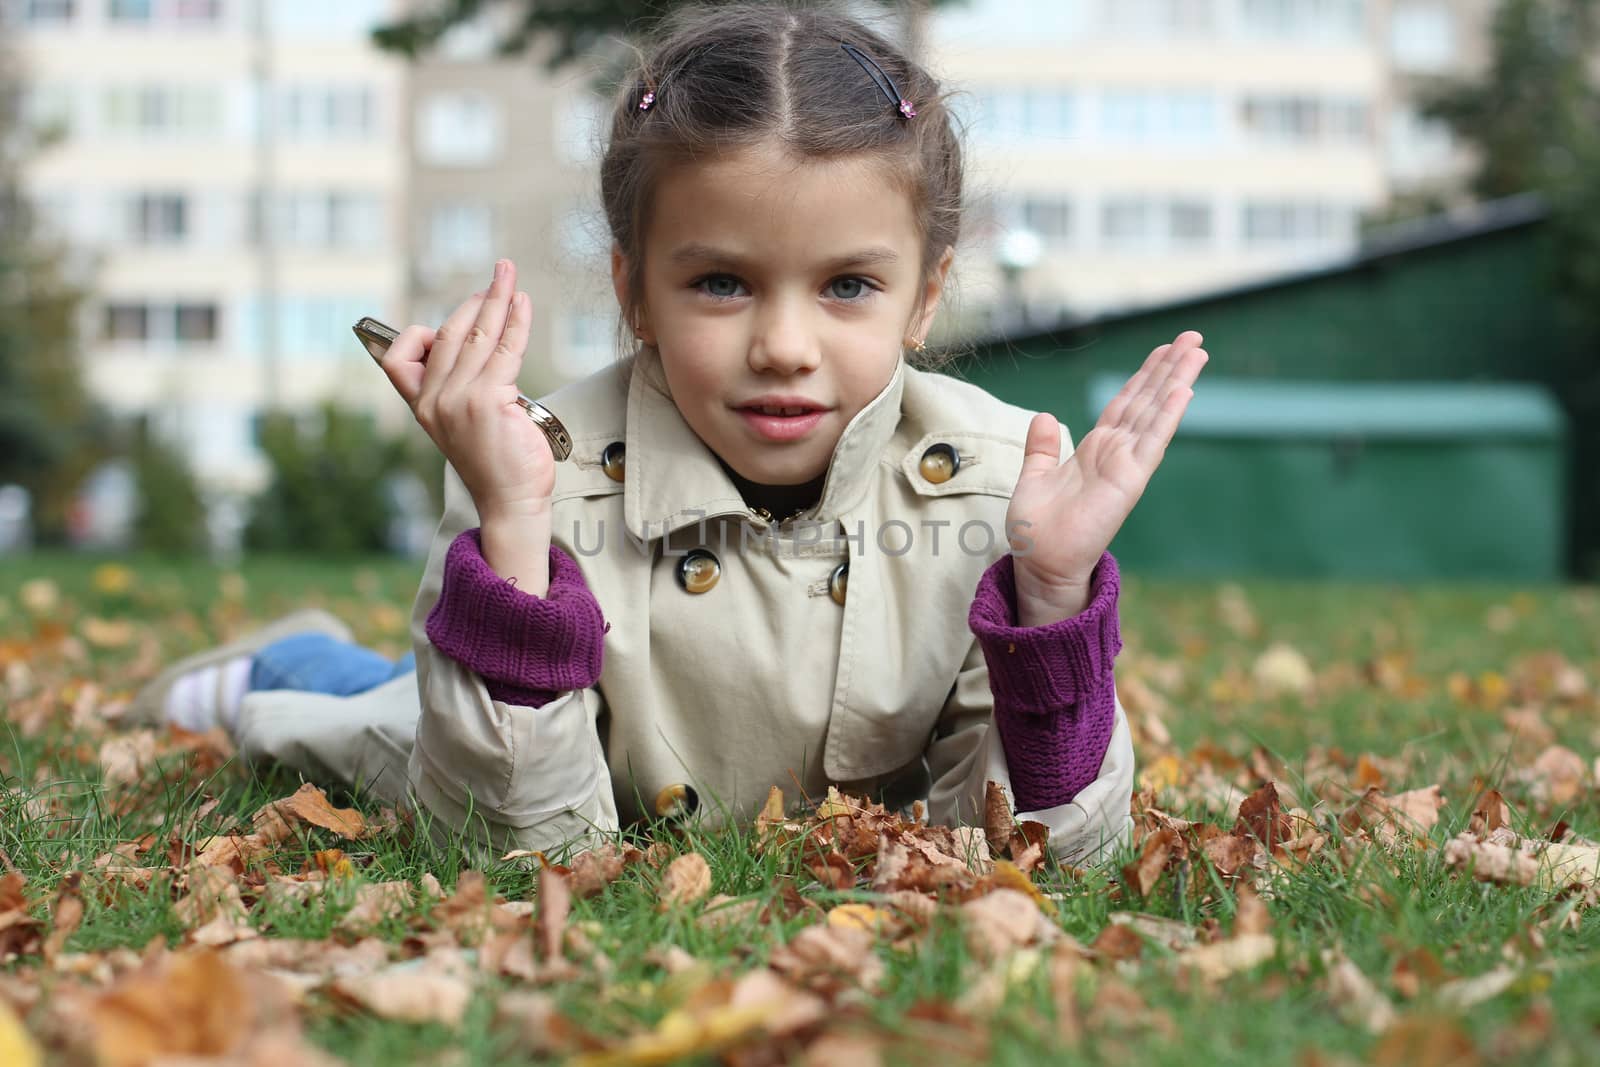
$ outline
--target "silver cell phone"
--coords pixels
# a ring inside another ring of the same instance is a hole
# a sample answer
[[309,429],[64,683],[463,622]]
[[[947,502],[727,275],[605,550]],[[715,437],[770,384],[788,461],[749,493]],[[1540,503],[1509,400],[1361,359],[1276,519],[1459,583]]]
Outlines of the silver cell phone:
[[[570,436],[563,424],[549,409],[519,392],[517,402],[546,435],[554,458],[558,462],[566,460],[571,455],[572,445]],[[373,317],[363,317],[352,326],[354,333],[375,361],[380,363],[390,346],[398,336],[398,331]]]

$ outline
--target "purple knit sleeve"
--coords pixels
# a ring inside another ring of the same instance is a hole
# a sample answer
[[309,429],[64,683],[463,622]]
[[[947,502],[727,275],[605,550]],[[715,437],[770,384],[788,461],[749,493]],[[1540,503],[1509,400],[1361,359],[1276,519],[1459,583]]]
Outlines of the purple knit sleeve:
[[1115,717],[1113,661],[1121,646],[1117,608],[1119,573],[1115,559],[1106,551],[1092,573],[1089,604],[1079,615],[1039,627],[1018,627],[1013,557],[1009,552],[984,571],[969,616],[969,625],[978,639],[988,665],[995,725],[1000,735],[1018,811],[1038,811],[1067,802],[1097,777],[1113,732]]
[[436,648],[482,677],[492,699],[535,708],[554,699],[562,692],[594,686],[601,674],[604,633],[609,629],[576,561],[552,543],[549,553],[550,579],[546,597],[523,592],[497,574],[483,558],[479,528],[469,528],[457,536],[446,553],[441,594],[426,619],[425,632]]

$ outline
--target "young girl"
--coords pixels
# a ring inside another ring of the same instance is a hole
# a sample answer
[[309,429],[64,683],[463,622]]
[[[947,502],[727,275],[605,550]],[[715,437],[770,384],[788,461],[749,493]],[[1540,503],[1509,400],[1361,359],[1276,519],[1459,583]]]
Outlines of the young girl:
[[1207,358],[1193,332],[1152,353],[1073,452],[1056,418],[1007,405],[972,385],[913,366],[940,303],[962,220],[962,153],[938,82],[881,36],[841,15],[760,4],[683,13],[617,93],[601,173],[615,293],[635,350],[617,364],[543,398],[573,435],[572,457],[561,464],[514,399],[532,316],[508,261],[436,330],[412,325],[392,345],[382,366],[446,459],[446,507],[411,615],[415,671],[352,645],[336,619],[303,614],[221,650],[176,665],[139,697],[141,709],[196,728],[221,720],[247,758],[280,760],[314,777],[361,786],[497,848],[551,848],[582,834],[696,809],[714,821],[752,819],[775,784],[791,803],[835,785],[900,804],[926,797],[932,821],[981,822],[987,779],[1004,785],[1021,814],[1049,825],[1051,848],[1068,863],[1102,860],[1129,830],[1134,753],[1111,673],[1118,648],[1118,567],[1106,549],[1162,458]]

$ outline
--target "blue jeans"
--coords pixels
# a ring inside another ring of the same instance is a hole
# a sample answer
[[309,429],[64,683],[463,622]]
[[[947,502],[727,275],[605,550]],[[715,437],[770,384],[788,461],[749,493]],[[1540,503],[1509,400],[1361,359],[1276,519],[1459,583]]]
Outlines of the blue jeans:
[[397,663],[374,651],[319,632],[294,634],[264,647],[253,655],[249,690],[288,689],[344,696],[361,693],[416,669],[414,654],[407,652]]

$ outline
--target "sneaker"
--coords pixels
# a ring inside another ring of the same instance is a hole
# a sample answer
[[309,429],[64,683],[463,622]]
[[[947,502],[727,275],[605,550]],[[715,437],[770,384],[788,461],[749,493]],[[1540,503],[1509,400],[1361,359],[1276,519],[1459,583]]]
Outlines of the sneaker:
[[[121,717],[123,722],[137,726],[158,726],[167,721],[166,711],[181,680],[198,672],[209,681],[214,690],[222,688],[228,683],[219,684],[219,679],[230,676],[236,686],[238,661],[283,638],[302,632],[323,632],[344,641],[352,640],[352,632],[339,618],[321,609],[305,609],[286,616],[221,646],[193,654],[172,664],[143,687],[133,699]],[[198,683],[192,678],[186,685],[193,686]]]

